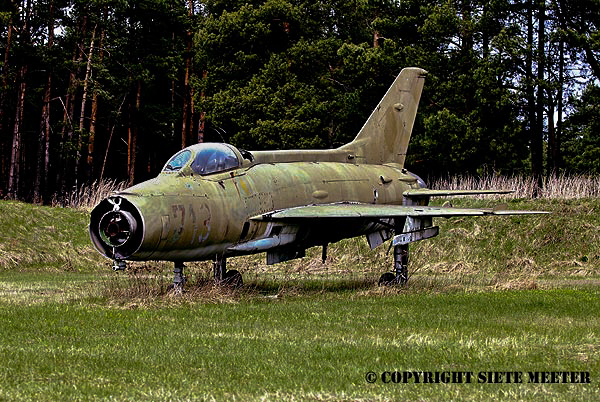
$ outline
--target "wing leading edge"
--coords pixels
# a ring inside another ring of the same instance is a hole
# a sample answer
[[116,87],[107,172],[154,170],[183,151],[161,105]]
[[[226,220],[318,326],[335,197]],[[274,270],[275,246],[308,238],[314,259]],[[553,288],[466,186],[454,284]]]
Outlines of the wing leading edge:
[[509,215],[542,214],[549,213],[544,211],[512,210],[485,208],[465,208],[397,205],[384,205],[357,203],[333,203],[302,206],[275,211],[253,217],[252,220],[269,221],[304,221],[314,219],[381,219],[405,217],[441,217],[464,216]]

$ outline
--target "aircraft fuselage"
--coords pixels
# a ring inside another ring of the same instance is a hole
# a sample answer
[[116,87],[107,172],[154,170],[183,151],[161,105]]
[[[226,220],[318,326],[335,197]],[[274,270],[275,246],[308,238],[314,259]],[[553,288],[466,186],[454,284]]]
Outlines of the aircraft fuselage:
[[[251,219],[261,214],[299,206],[340,202],[402,205],[404,191],[422,187],[416,177],[398,166],[356,164],[349,162],[291,162],[255,163],[244,160],[240,168],[207,175],[192,174],[186,167],[177,172],[163,171],[158,177],[115,194],[102,202],[93,212],[90,229],[94,244],[106,256],[113,259],[145,260],[194,261],[213,259],[217,256],[230,256],[256,253],[279,247],[301,251],[312,246],[325,244],[383,229],[378,223],[363,224],[350,222],[332,227],[323,218],[323,224],[309,232],[288,225],[284,228],[272,223]],[[111,241],[110,230],[127,232],[115,241]]]

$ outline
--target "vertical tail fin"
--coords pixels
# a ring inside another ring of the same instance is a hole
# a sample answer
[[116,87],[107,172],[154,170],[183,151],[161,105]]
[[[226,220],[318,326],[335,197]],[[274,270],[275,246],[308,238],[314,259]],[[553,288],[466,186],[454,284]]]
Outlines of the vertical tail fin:
[[357,163],[379,164],[390,163],[404,164],[419,101],[427,72],[419,68],[405,68],[399,74],[378,105],[374,110],[354,140],[340,148],[353,153]]

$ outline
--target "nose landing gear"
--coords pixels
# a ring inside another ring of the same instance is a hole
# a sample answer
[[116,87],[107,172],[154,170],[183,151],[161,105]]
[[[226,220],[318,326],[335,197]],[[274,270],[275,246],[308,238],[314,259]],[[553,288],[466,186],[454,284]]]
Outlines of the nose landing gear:
[[113,260],[113,265],[112,267],[113,271],[117,272],[118,271],[122,271],[126,269],[126,261],[124,260],[120,260],[117,259]]

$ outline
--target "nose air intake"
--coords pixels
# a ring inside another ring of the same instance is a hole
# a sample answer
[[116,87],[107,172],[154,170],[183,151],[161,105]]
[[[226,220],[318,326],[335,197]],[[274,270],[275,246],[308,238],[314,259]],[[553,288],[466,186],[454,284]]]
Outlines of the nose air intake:
[[124,198],[117,196],[103,200],[92,210],[89,229],[91,239],[97,250],[107,257],[113,259],[125,259],[129,257],[137,251],[143,243],[144,233],[144,226],[142,216],[136,207],[130,202]]
[[101,219],[99,225],[99,231],[102,241],[108,245],[114,247],[120,247],[126,244],[129,239],[135,234],[137,227],[137,223],[131,213],[119,210],[107,212]]

